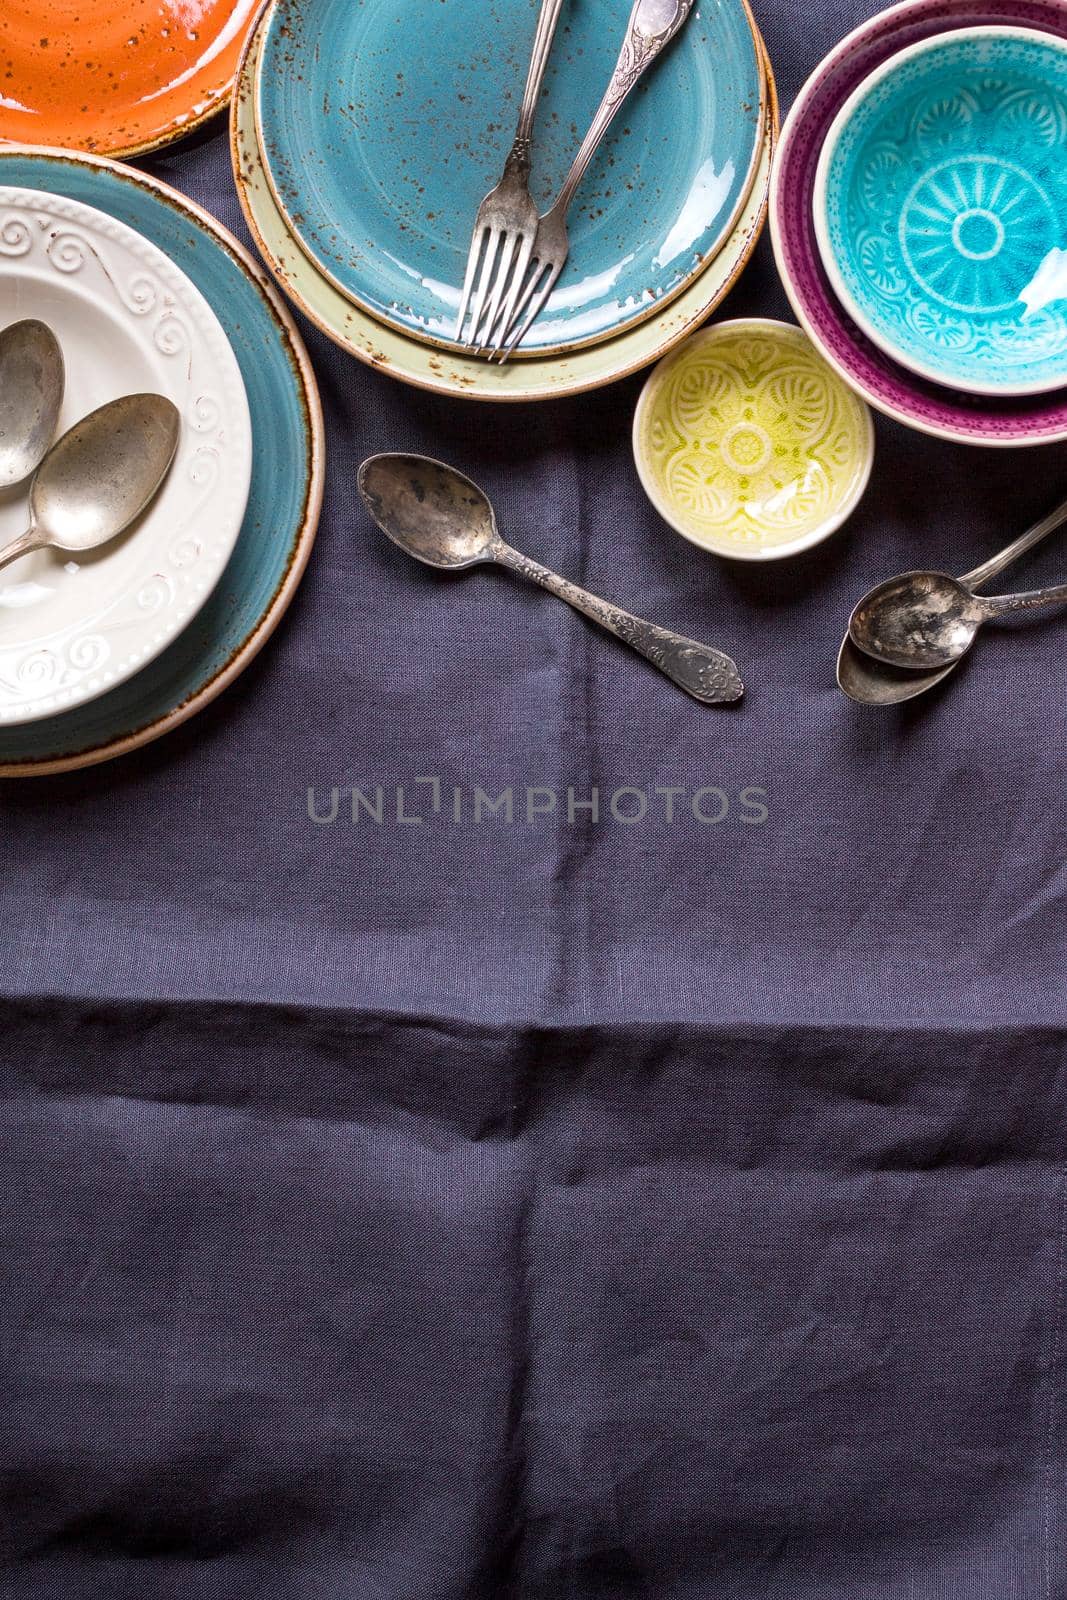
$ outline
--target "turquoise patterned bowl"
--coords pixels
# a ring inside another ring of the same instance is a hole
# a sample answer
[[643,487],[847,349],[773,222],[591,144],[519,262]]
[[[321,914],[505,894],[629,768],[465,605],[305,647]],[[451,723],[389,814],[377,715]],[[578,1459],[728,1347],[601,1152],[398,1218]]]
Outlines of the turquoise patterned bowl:
[[841,109],[823,146],[815,183],[814,218],[819,250],[832,284],[848,313],[889,355],[933,381],[973,394],[1008,396],[1044,392],[1067,384],[1067,42],[1027,28],[981,27],[940,35],[900,52],[864,80]]

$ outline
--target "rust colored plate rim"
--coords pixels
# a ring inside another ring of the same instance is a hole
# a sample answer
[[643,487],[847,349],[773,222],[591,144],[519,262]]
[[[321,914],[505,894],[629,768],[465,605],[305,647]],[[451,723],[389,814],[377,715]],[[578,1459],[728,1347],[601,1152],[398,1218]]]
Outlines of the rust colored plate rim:
[[173,117],[156,131],[136,140],[112,142],[105,137],[90,149],[83,145],[54,145],[30,144],[0,136],[0,148],[12,148],[24,151],[62,150],[66,153],[84,154],[122,161],[146,156],[194,136],[214,120],[228,113],[248,38],[258,24],[259,11],[249,15],[234,72],[203,106],[180,118]]

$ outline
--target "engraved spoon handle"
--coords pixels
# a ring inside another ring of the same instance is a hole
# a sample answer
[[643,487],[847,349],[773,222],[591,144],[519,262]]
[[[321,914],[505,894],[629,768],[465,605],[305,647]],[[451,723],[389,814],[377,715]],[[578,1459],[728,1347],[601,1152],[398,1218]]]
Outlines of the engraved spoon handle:
[[35,549],[42,547],[46,541],[42,540],[36,526],[32,525],[24,533],[0,548],[0,569],[13,561]]
[[971,588],[979,588],[996,577],[1019,558],[1067,521],[1067,501],[1064,501],[1036,523],[1003,550],[961,578],[961,582]]
[[532,52],[529,70],[512,153],[513,157],[524,165],[529,166],[530,148],[538,103],[555,33],[565,0],[542,0]]
[[744,689],[735,663],[724,653],[644,621],[598,598],[500,541],[493,546],[495,560],[561,599],[638,652],[693,698],[706,704],[728,703],[740,698]]
[[635,0],[619,57],[607,89],[553,207],[553,212],[565,215],[592,159],[622,104],[643,75],[679,31],[689,16],[695,0]]
[[1022,592],[1010,595],[982,597],[981,602],[987,616],[992,618],[1011,614],[1018,611],[1037,609],[1067,601],[1067,582],[1038,590]]

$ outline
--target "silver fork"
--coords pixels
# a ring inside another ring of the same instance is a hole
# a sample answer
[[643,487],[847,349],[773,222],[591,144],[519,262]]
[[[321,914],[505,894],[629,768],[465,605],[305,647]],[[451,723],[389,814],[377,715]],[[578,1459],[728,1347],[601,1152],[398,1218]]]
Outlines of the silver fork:
[[635,0],[620,54],[603,99],[552,208],[540,219],[530,262],[522,277],[526,288],[514,285],[501,314],[489,330],[490,337],[496,334],[498,341],[489,358],[506,362],[543,309],[570,254],[566,216],[589,165],[624,101],[644,74],[682,28],[696,0]]
[[[474,297],[468,344],[478,350],[488,343],[497,322],[505,292],[514,273],[520,288],[530,263],[539,220],[537,208],[529,192],[531,142],[537,106],[551,48],[564,0],[542,0],[525,91],[513,146],[507,158],[500,182],[482,201],[475,224],[455,334],[456,341],[463,341],[463,330],[472,293]],[[506,302],[514,312],[514,301]]]

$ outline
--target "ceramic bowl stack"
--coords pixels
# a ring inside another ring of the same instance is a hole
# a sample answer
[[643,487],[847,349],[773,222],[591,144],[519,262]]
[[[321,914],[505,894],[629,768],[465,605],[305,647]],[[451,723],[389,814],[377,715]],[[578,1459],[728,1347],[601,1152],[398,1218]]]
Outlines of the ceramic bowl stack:
[[[134,529],[99,549],[80,557],[47,548],[26,553],[0,573],[0,724],[32,723],[95,699],[149,664],[205,604],[232,554],[247,506],[252,458],[251,418],[239,365],[215,313],[190,279],[149,240],[100,210],[43,191],[0,186],[0,328],[28,319],[44,323],[59,340],[66,378],[57,434],[102,405],[127,394],[158,393],[172,401],[179,418],[178,452],[160,494]],[[27,495],[12,489],[0,502],[0,547],[21,535],[27,524]]]
[[[146,512],[110,543],[76,555],[53,547],[22,554],[0,573],[0,775],[54,771],[102,760],[146,742],[199,711],[247,664],[280,617],[300,577],[313,538],[321,493],[321,421],[314,381],[295,327],[249,257],[219,225],[164,185],[104,158],[7,144],[0,147],[0,330],[27,321],[44,323],[58,341],[66,375],[56,437],[89,413],[124,395],[155,393],[170,399],[178,415],[178,448],[162,488]],[[30,482],[25,480],[0,494],[0,546],[27,529]]]
[[[110,543],[77,554],[51,547],[21,554],[0,572],[0,776],[54,772],[100,762],[145,744],[201,711],[249,664],[282,617],[300,581],[316,534],[323,484],[323,423],[315,378],[295,324],[261,268],[217,220],[167,185],[110,158],[159,148],[189,133],[229,102],[238,63],[257,11],[257,0],[198,0],[194,6],[161,6],[154,1],[6,0],[0,11],[0,49],[18,93],[0,97],[0,333],[19,323],[43,323],[59,343],[65,380],[56,436],[107,402],[140,392],[162,395],[176,407],[178,446],[169,472],[149,509]],[[0,548],[24,533],[32,485],[28,479],[0,492]]]
[[[497,179],[513,134],[538,7],[455,0],[433,9],[433,40],[417,38],[426,12],[341,0],[269,0],[249,38],[233,103],[233,160],[242,206],[261,252],[286,294],[333,340],[360,359],[422,388],[500,402],[549,398],[595,388],[651,363],[708,317],[749,259],[765,214],[778,109],[765,52],[745,0],[707,0],[622,114],[587,175],[572,213],[570,258],[549,306],[509,365],[495,365],[459,346],[453,336],[474,220],[482,197]],[[557,35],[538,113],[532,182],[533,197],[547,208],[603,90],[620,45],[616,10],[592,4],[568,9]]]
[[805,85],[783,129],[771,188],[772,237],[779,268],[797,315],[821,351],[852,387],[883,412],[931,434],[986,445],[1036,444],[1067,438],[1067,189],[1061,156],[1067,134],[1067,5],[1060,0],[906,0],[856,29],[830,54]]

